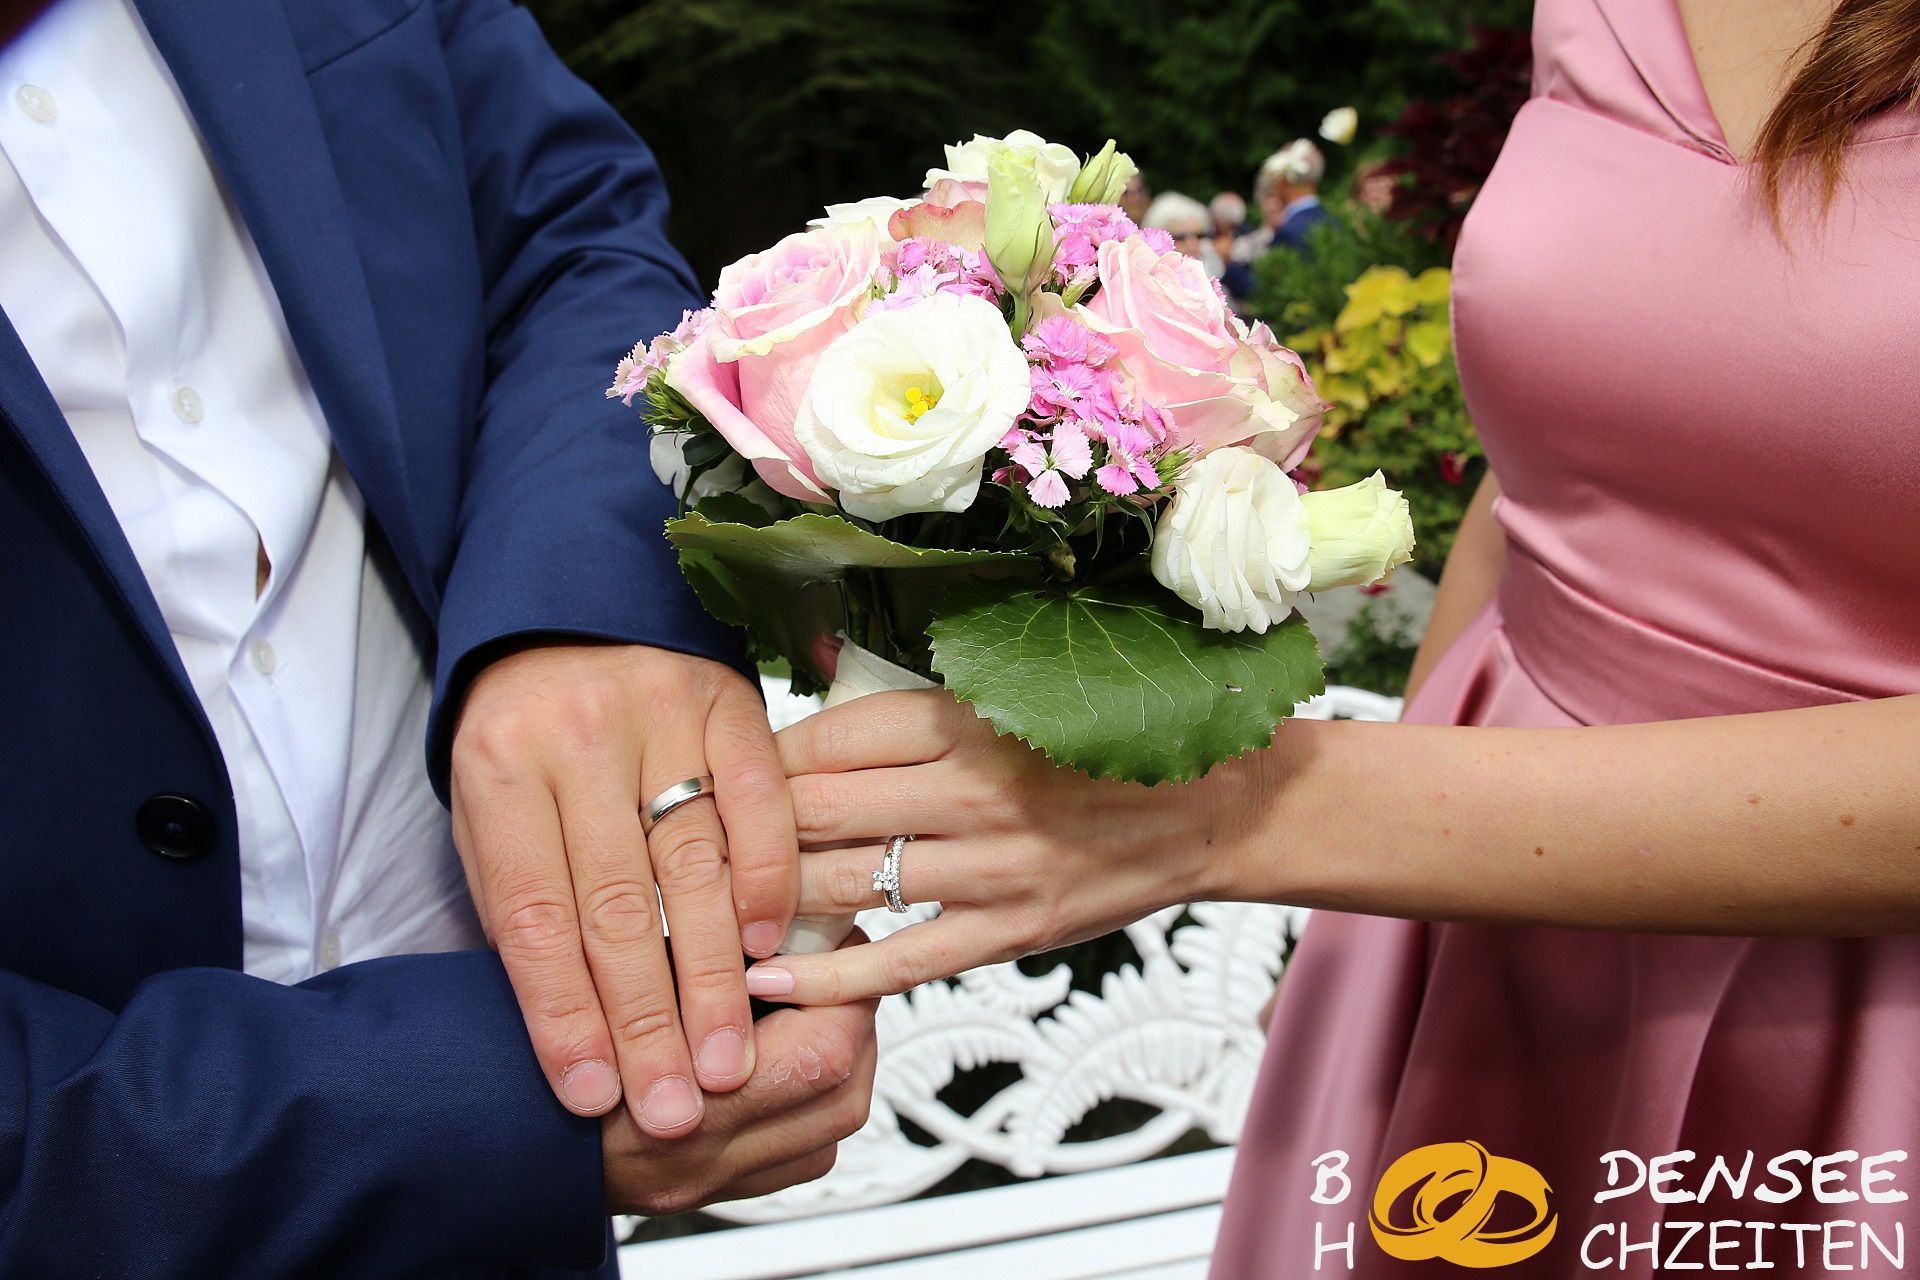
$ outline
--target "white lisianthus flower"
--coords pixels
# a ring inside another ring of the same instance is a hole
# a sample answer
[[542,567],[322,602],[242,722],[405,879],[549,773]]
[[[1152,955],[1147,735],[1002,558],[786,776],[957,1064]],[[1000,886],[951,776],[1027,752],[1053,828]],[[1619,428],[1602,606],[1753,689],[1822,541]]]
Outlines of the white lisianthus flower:
[[823,484],[838,490],[841,506],[852,515],[877,521],[912,512],[965,510],[978,494],[984,457],[1002,439],[1031,398],[1028,364],[996,306],[976,296],[939,293],[904,309],[874,312],[853,327],[822,354],[800,406],[794,432]]
[[745,460],[737,454],[731,454],[701,474],[688,492],[687,482],[692,470],[685,457],[685,447],[693,438],[692,433],[683,431],[656,431],[650,440],[649,457],[656,476],[678,497],[690,504],[713,495],[740,491],[746,484]]
[[1150,564],[1156,580],[1202,612],[1204,625],[1214,630],[1264,632],[1291,614],[1296,596],[1311,582],[1309,517],[1295,484],[1279,466],[1247,446],[1217,449],[1196,459],[1179,479],[1174,496],[1156,526]]
[[1415,538],[1406,496],[1386,485],[1383,474],[1378,471],[1356,484],[1302,495],[1311,534],[1309,592],[1350,585],[1369,585],[1383,579],[1395,567],[1410,561]]
[[919,202],[887,196],[875,196],[855,202],[827,205],[823,215],[808,221],[808,228],[829,229],[846,235],[860,228],[871,228],[877,241],[890,244],[889,222],[895,213],[915,206]]
[[976,134],[971,142],[946,145],[948,168],[929,169],[924,185],[930,190],[942,179],[979,183],[988,181],[990,164],[995,156],[1005,154],[1014,163],[1035,175],[1046,203],[1058,203],[1066,199],[1081,171],[1081,161],[1073,149],[1046,140],[1026,130],[1016,130],[1000,140]]
[[1342,145],[1351,143],[1357,131],[1358,117],[1357,111],[1352,106],[1342,106],[1329,111],[1323,118],[1319,128],[1319,134],[1325,140]]

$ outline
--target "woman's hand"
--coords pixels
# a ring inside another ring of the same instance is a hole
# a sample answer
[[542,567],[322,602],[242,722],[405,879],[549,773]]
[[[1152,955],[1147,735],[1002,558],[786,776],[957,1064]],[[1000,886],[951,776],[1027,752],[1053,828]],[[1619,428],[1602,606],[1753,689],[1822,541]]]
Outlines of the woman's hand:
[[801,913],[846,913],[882,904],[872,884],[890,835],[912,834],[901,861],[901,895],[909,902],[940,901],[944,914],[875,943],[818,956],[783,956],[748,970],[748,989],[758,997],[825,1006],[908,990],[924,982],[1106,933],[1162,907],[1208,896],[1235,848],[1245,842],[1257,804],[1257,765],[1237,760],[1218,767],[1201,782],[1153,787],[1095,779],[1055,765],[1017,739],[996,737],[990,725],[943,690],[874,694],[809,718],[777,735],[802,844],[857,841],[836,851],[803,853]]

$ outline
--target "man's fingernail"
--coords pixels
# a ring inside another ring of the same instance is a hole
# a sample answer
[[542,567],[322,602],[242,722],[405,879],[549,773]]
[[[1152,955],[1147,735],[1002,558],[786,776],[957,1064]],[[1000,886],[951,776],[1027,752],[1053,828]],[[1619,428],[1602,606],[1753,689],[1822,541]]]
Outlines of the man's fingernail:
[[647,1095],[641,1106],[641,1117],[646,1125],[659,1132],[669,1132],[683,1128],[698,1117],[700,1108],[698,1095],[688,1081],[680,1077],[669,1077],[658,1082]]
[[784,931],[778,923],[773,921],[759,921],[747,925],[740,931],[741,942],[744,950],[756,956],[769,956],[777,949],[784,937]]
[[746,971],[745,978],[747,990],[751,996],[765,998],[785,996],[793,991],[795,983],[793,974],[786,969],[768,966],[757,966]]
[[733,1028],[723,1028],[709,1035],[703,1043],[696,1058],[696,1066],[703,1077],[715,1081],[730,1081],[743,1074],[746,1068],[746,1042],[740,1031]]
[[568,1106],[584,1114],[593,1114],[603,1110],[618,1098],[622,1084],[613,1065],[601,1060],[585,1060],[572,1065],[563,1075],[561,1082],[561,1092]]

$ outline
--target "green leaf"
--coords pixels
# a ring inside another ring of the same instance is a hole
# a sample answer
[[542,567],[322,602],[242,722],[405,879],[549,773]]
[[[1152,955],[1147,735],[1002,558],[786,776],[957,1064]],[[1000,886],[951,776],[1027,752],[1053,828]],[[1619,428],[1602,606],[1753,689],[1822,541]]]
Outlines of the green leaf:
[[683,444],[682,451],[683,460],[691,468],[702,468],[714,465],[732,454],[733,450],[725,438],[715,434],[699,434],[695,433]]
[[734,523],[756,528],[768,526],[775,522],[778,517],[737,491],[707,495],[694,504],[694,511],[713,524]]
[[923,569],[960,566],[979,567],[1000,566],[1012,571],[1031,563],[1030,557],[1008,553],[916,548],[892,541],[836,515],[809,513],[762,527],[711,521],[696,513],[667,523],[667,537],[677,548],[708,553],[729,560],[755,564],[794,580],[825,581],[841,578],[851,569]]
[[[836,515],[810,513],[763,526],[716,521],[699,511],[666,523],[667,537],[679,551],[682,570],[707,609],[722,621],[747,628],[755,640],[757,656],[783,658],[792,666],[797,689],[818,688],[810,652],[815,635],[845,629],[846,609],[841,583],[849,577],[878,578],[884,585],[901,639],[915,641],[952,587],[981,578],[1039,577],[1043,569],[1034,557],[1004,553],[915,548],[891,541]],[[703,512],[722,505],[711,499],[702,502]]]
[[1055,590],[955,592],[932,625],[933,666],[951,690],[1003,733],[1013,733],[1060,762],[1100,776],[1150,783],[1197,778],[1222,761],[1268,744],[1275,728],[1297,702],[1324,690],[1322,664],[1312,634],[1299,614],[1263,634],[1209,631],[1178,599],[1154,588],[1122,588],[1069,593]]

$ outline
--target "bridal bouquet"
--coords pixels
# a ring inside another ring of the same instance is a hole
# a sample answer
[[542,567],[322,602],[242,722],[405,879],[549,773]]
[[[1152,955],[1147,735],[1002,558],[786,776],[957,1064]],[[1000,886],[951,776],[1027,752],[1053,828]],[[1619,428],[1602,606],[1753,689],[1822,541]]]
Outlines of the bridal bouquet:
[[848,635],[840,666],[878,656],[904,685],[940,682],[994,724],[1086,773],[1150,782],[1190,778],[1267,741],[1294,703],[1323,689],[1321,658],[1293,604],[1300,593],[1377,580],[1410,556],[1408,505],[1377,476],[1342,490],[1305,494],[1288,473],[1306,452],[1324,407],[1296,354],[1230,312],[1217,285],[1161,231],[1138,228],[1114,202],[1135,168],[1110,142],[1089,160],[1024,131],[949,147],[919,196],[832,206],[806,229],[725,269],[711,304],[622,360],[609,396],[642,403],[656,472],[681,498],[684,513],[667,526],[687,577],[715,616],[746,628],[759,659],[785,660],[800,692],[823,688],[813,642],[821,632]]

